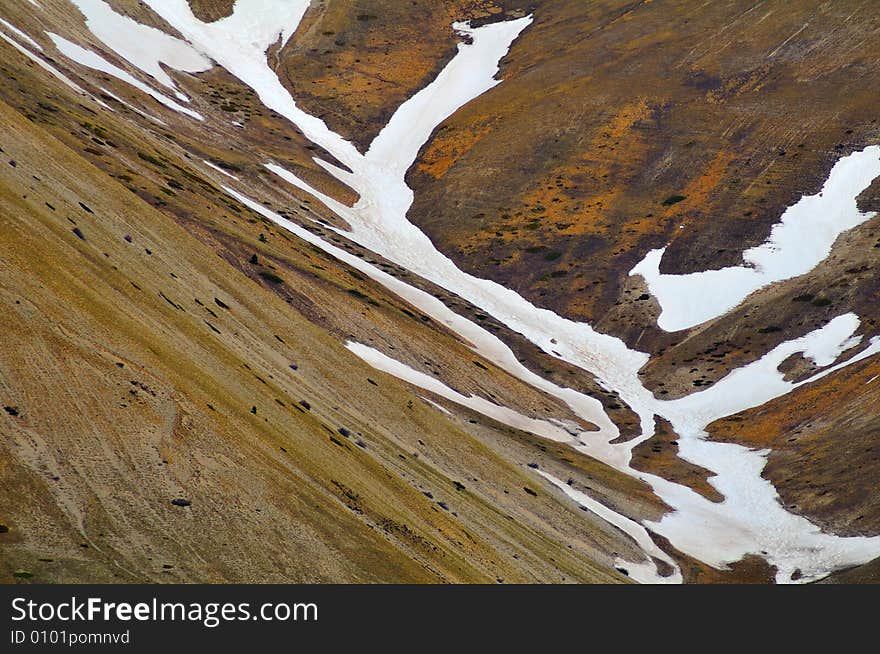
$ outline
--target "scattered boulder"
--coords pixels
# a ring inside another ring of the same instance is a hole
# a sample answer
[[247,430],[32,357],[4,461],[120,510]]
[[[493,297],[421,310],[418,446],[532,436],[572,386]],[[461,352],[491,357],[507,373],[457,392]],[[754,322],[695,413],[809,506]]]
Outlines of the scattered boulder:
[[171,504],[175,506],[182,507],[187,507],[191,505],[191,501],[181,498],[176,498],[171,500]]

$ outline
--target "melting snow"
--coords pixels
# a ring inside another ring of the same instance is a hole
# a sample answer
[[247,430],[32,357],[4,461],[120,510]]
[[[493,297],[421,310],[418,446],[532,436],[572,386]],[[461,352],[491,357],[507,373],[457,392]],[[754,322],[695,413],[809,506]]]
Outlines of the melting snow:
[[0,22],[10,31],[14,34],[21,40],[25,42],[35,49],[42,52],[43,48],[28,35],[4,19],[0,18]]
[[537,435],[543,438],[559,442],[572,442],[572,437],[567,431],[548,421],[526,417],[517,411],[504,407],[478,396],[465,396],[450,388],[437,379],[414,369],[394,359],[371,347],[355,342],[348,342],[346,347],[360,358],[375,368],[429,391],[508,426]]
[[769,239],[763,244],[745,251],[743,255],[744,265],[683,275],[662,274],[659,270],[665,248],[650,251],[643,260],[632,269],[630,275],[642,275],[663,309],[657,325],[668,332],[686,329],[721,315],[735,307],[751,293],[774,282],[806,274],[826,258],[839,235],[875,216],[874,212],[861,213],[855,200],[880,174],[880,146],[875,145],[841,158],[832,169],[820,193],[805,197],[785,211],[780,222],[773,227]]
[[150,114],[127,102],[110,91],[103,87],[99,87],[99,90],[105,95],[111,98],[131,110],[157,124],[165,126],[167,124],[158,118],[153,116]]
[[610,509],[587,495],[545,472],[540,470],[536,472],[552,483],[574,501],[630,536],[651,559],[655,558],[664,562],[672,568],[673,572],[665,577],[660,574],[656,563],[652,560],[636,563],[618,559],[615,565],[626,570],[629,577],[641,583],[662,584],[680,584],[683,580],[679,567],[665,552],[656,545],[645,528],[634,521]]
[[219,172],[232,179],[239,180],[237,176],[233,175],[219,166],[218,166],[207,160],[202,160],[206,165],[214,170]]
[[146,93],[167,107],[201,121],[203,117],[196,112],[180,105],[170,98],[156,91],[127,72],[108,62],[97,54],[78,45],[56,34],[46,32],[60,52],[77,63],[110,75]]
[[70,0],[76,5],[86,18],[86,23],[93,34],[116,53],[169,89],[173,90],[180,101],[188,102],[188,98],[178,91],[174,82],[160,65],[164,64],[178,71],[194,73],[206,71],[212,67],[212,62],[197,51],[186,42],[165,33],[158,29],[141,24],[130,18],[117,13],[103,0]]
[[[714,504],[695,494],[684,496],[664,483],[653,484],[659,495],[678,510],[650,527],[668,538],[677,548],[717,567],[737,561],[748,553],[759,553],[778,569],[777,581],[790,581],[793,573],[799,569],[803,582],[816,579],[837,568],[863,563],[880,555],[880,538],[841,538],[823,533],[806,519],[788,512],[781,506],[775,487],[761,476],[769,450],[751,450],[735,444],[706,441],[706,426],[716,420],[765,403],[850,365],[880,352],[880,338],[873,338],[865,349],[839,364],[831,366],[842,354],[858,345],[862,338],[853,336],[861,322],[850,312],[803,337],[782,343],[759,360],[734,371],[710,388],[660,405],[657,412],[669,420],[679,438],[679,456],[716,474],[708,481],[726,498],[722,504]],[[799,352],[820,366],[830,366],[801,382],[787,382],[777,367],[790,356]]]
[[[66,85],[78,93],[88,96],[90,95],[85,90],[59,71],[36,55],[25,48],[9,37],[0,31],[0,38],[12,46],[59,80]],[[99,100],[95,100],[100,104],[106,107],[104,103]]]

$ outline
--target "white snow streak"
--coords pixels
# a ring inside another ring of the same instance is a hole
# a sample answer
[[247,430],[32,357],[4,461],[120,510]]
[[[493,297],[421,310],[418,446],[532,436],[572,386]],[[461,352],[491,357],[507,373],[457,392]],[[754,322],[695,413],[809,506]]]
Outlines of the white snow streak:
[[[38,56],[22,46],[4,33],[0,32],[0,38],[12,46],[22,54],[26,56],[60,81],[78,93],[91,97],[89,93],[51,65],[44,61]],[[95,99],[100,105],[107,107],[104,103],[99,100]]]
[[164,86],[174,91],[178,99],[188,103],[188,98],[177,90],[175,83],[162,67],[161,63],[179,71],[194,73],[205,71],[212,67],[212,62],[197,51],[186,42],[165,33],[158,29],[141,24],[130,18],[117,13],[103,0],[70,0],[76,5],[86,18],[86,24],[92,33],[117,54]]
[[207,160],[203,160],[203,163],[214,170],[221,173],[226,176],[235,180],[239,180],[239,178],[220,167]]
[[53,40],[57,49],[64,55],[77,63],[87,67],[110,75],[128,84],[149,95],[167,107],[201,121],[203,117],[196,112],[180,105],[170,98],[156,91],[127,72],[107,61],[97,54],[78,45],[56,34],[47,32],[48,36]]
[[494,403],[481,397],[472,395],[466,396],[452,389],[436,378],[414,369],[392,358],[373,348],[360,343],[349,341],[345,347],[376,369],[397,377],[423,389],[428,390],[446,399],[475,411],[500,423],[554,441],[567,443],[572,441],[572,436],[565,430],[556,425],[544,420],[529,418],[514,410]]
[[38,51],[42,52],[43,48],[27,34],[4,19],[0,18],[0,22],[10,31],[17,36],[20,40],[25,42]]

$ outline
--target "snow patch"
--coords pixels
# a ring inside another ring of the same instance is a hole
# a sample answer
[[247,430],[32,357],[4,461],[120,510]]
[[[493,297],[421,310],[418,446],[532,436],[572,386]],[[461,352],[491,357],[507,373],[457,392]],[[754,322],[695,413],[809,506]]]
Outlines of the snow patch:
[[56,34],[47,32],[58,50],[64,55],[77,63],[87,67],[110,75],[128,84],[149,95],[167,107],[201,121],[203,117],[195,111],[180,105],[170,98],[156,91],[127,72],[108,62],[97,54],[78,45]]
[[663,274],[659,271],[665,248],[652,250],[629,273],[643,276],[651,292],[663,308],[656,324],[667,332],[689,328],[719,316],[734,308],[751,293],[772,283],[806,274],[826,258],[838,236],[874,217],[876,212],[859,212],[856,199],[880,174],[880,146],[875,145],[841,158],[832,169],[822,189],[818,194],[804,197],[786,210],[765,243],[743,252],[744,265],[682,275]]
[[179,101],[188,102],[188,98],[177,90],[175,83],[162,67],[162,63],[178,71],[193,73],[206,71],[212,67],[212,62],[184,41],[169,35],[160,30],[137,22],[131,18],[117,13],[103,0],[71,0],[86,17],[86,24],[94,35],[117,54],[164,86],[174,91]]

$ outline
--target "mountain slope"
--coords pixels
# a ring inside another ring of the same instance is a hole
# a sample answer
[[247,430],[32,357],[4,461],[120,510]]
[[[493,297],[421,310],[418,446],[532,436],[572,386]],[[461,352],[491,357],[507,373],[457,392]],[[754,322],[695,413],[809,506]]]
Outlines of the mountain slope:
[[[2,9],[2,179],[4,327],[14,343],[0,359],[4,493],[0,560],[8,579],[24,570],[37,580],[262,581],[794,581],[813,580],[877,555],[876,422],[872,406],[876,360],[876,217],[845,231],[809,272],[762,287],[743,302],[681,332],[658,327],[661,298],[632,267],[666,245],[657,274],[678,275],[737,265],[801,195],[817,193],[835,162],[880,141],[871,93],[878,63],[864,48],[877,23],[866,3],[724,4],[541,1],[417,3],[357,2],[44,0]],[[880,207],[877,178],[857,198],[862,212]]]

